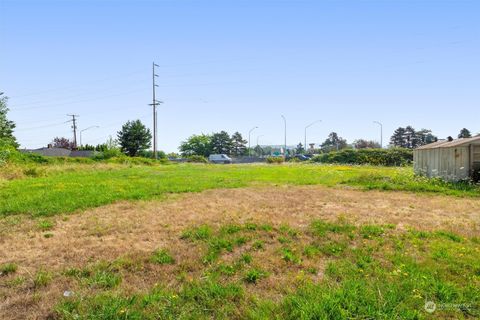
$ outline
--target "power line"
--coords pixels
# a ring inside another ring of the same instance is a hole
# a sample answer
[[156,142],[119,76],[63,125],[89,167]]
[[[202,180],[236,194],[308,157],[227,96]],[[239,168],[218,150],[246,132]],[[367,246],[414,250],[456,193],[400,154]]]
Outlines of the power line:
[[116,94],[99,97],[90,99],[79,100],[65,103],[53,104],[37,106],[22,108],[17,108],[14,106],[11,107],[11,111],[17,111],[24,110],[37,109],[54,107],[86,102],[101,100],[106,99],[113,97],[119,96],[126,95],[138,92],[145,91],[145,89],[142,89],[138,90],[134,90],[119,94]]
[[52,127],[57,126],[63,125],[67,122],[62,122],[60,123],[52,124],[40,126],[35,127],[25,128],[15,129],[15,131],[25,131],[39,129]]
[[46,93],[57,91],[63,91],[67,89],[76,88],[80,86],[88,86],[92,84],[93,83],[108,81],[115,78],[123,77],[127,77],[136,74],[140,74],[145,72],[145,70],[143,69],[137,69],[137,71],[132,72],[124,74],[121,74],[104,78],[96,80],[90,81],[87,83],[74,85],[63,87],[49,89],[41,91],[33,92],[25,94],[10,96],[10,98],[15,98],[31,96],[36,95],[40,95]]

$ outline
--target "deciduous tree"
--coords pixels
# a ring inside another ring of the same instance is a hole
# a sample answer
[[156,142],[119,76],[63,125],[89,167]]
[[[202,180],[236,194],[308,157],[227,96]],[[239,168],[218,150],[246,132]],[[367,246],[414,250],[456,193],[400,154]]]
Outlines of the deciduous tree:
[[199,134],[201,135],[194,135],[190,136],[187,140],[182,142],[179,148],[180,153],[184,156],[200,155],[201,156],[208,157],[212,152],[211,135]]
[[7,118],[7,114],[9,110],[7,106],[8,97],[4,96],[2,92],[0,92],[0,139],[3,145],[14,146],[12,147],[18,148],[19,146],[13,133],[16,126],[15,123]]

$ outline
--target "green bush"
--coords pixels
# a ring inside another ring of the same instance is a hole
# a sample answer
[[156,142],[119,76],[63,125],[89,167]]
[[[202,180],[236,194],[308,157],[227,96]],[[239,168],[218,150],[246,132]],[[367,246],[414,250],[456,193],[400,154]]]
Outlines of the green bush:
[[266,160],[267,163],[272,164],[279,164],[284,162],[286,160],[282,157],[267,157]]
[[187,162],[196,163],[208,163],[208,159],[203,156],[199,155],[192,155],[187,157]]
[[360,149],[356,150],[352,149],[347,149],[328,153],[315,156],[311,161],[313,162],[346,164],[367,165],[394,166],[401,166],[410,165],[413,161],[413,151],[409,149],[399,148],[393,148],[389,149]]

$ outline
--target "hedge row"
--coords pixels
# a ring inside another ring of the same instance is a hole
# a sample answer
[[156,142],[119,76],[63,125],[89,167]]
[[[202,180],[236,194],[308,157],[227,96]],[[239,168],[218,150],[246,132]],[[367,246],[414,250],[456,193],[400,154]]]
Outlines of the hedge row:
[[370,165],[393,166],[399,166],[408,165],[413,162],[413,151],[409,149],[399,148],[393,148],[389,149],[360,149],[356,150],[352,149],[347,149],[339,151],[318,155],[312,158],[312,162],[347,164]]

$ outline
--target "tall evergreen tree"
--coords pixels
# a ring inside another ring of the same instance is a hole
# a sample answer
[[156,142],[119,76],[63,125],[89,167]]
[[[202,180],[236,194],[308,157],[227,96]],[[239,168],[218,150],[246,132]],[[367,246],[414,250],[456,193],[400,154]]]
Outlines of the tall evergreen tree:
[[232,154],[236,156],[240,156],[245,154],[247,150],[247,145],[246,147],[247,142],[242,136],[239,132],[235,132],[232,136],[231,138],[232,142]]
[[434,142],[438,140],[438,138],[432,134],[431,130],[423,129],[417,131],[411,126],[404,127],[406,128],[400,127],[396,129],[391,137],[390,142],[392,146],[413,149],[426,144]]
[[420,146],[432,143],[438,141],[438,138],[434,135],[433,135],[431,130],[425,129],[421,129],[421,130],[416,133],[416,134],[418,138],[418,145],[416,146]]
[[471,138],[472,136],[471,132],[468,129],[464,128],[460,131],[460,132],[458,136],[458,138]]
[[400,127],[396,129],[390,139],[390,142],[392,146],[398,147],[407,148],[407,143],[405,139],[406,133],[406,132],[405,128],[401,127]]
[[4,144],[18,148],[19,146],[13,134],[13,132],[16,126],[15,123],[7,118],[7,114],[9,110],[7,106],[8,97],[4,96],[2,92],[0,92],[0,140],[0,144]]
[[121,151],[130,156],[137,156],[139,152],[150,148],[151,144],[151,140],[152,136],[149,129],[145,127],[145,125],[139,120],[134,121],[129,121],[122,126],[122,130],[117,133],[118,141],[120,145]]
[[227,132],[225,131],[221,131],[221,132],[213,134],[211,139],[212,153],[217,154],[222,154],[231,155],[232,153],[233,147],[233,143],[231,138]]
[[347,141],[344,139],[338,136],[339,135],[335,132],[331,132],[326,140],[322,143],[321,148],[323,151],[328,152],[343,149],[347,147]]
[[296,154],[301,154],[305,153],[305,150],[303,145],[300,141],[296,148]]
[[407,126],[405,129],[405,133],[404,136],[406,144],[406,147],[412,149],[416,148],[420,143],[419,142],[419,138],[415,129],[411,126]]

